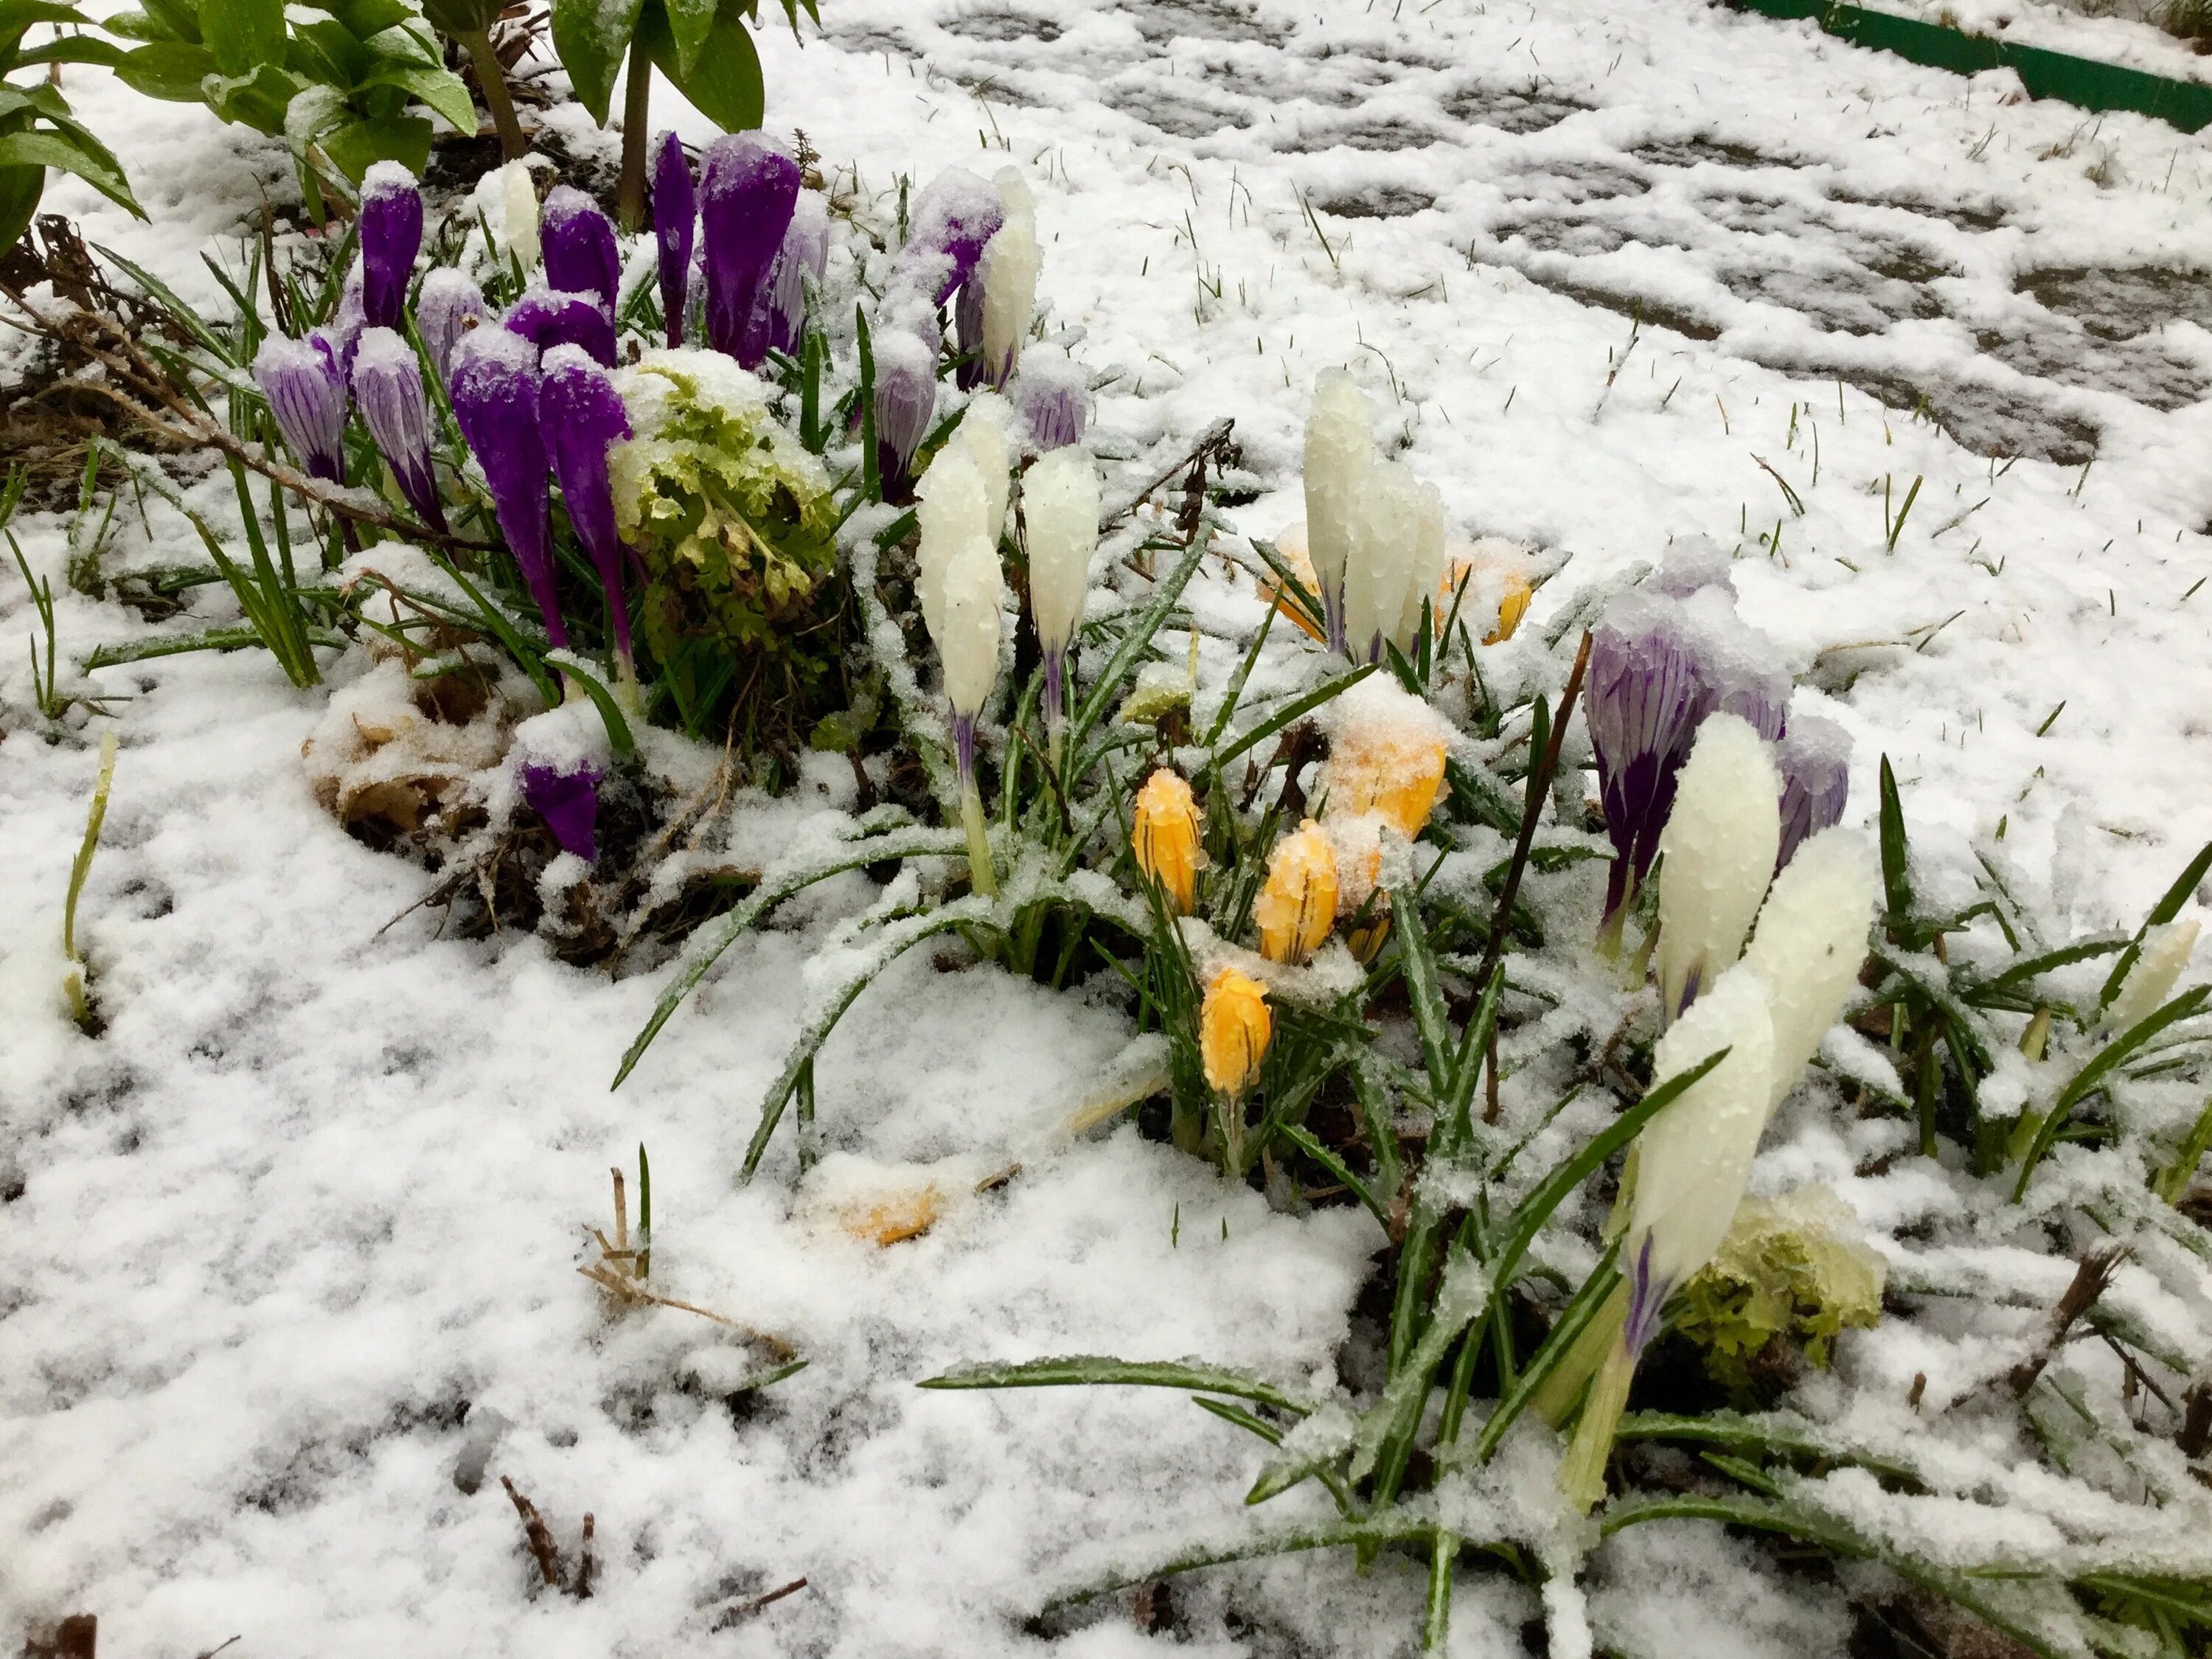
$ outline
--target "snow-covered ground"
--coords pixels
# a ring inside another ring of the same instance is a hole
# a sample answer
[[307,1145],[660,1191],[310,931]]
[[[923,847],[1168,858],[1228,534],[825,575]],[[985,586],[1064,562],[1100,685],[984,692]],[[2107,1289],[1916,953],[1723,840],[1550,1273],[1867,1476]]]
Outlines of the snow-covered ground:
[[[82,918],[108,1030],[80,1036],[59,1000],[58,909],[97,760],[90,742],[40,740],[21,647],[32,610],[15,575],[0,576],[0,1632],[88,1609],[118,1655],[240,1655],[1143,1652],[1395,1654],[1413,1642],[1421,1584],[1407,1566],[1315,1555],[1179,1581],[1180,1638],[1144,1636],[1115,1610],[1057,1640],[1023,1622],[1083,1547],[1226,1524],[1254,1469],[1250,1443],[1167,1392],[920,1394],[911,1383],[957,1360],[1072,1352],[1197,1356],[1327,1389],[1377,1231],[1358,1211],[1290,1218],[1130,1128],[1059,1150],[1038,1129],[1073,1106],[1129,1035],[1119,1011],[915,954],[860,1002],[827,1048],[818,1079],[830,1162],[797,1191],[787,1147],[742,1192],[732,1174],[798,1017],[809,947],[866,886],[832,884],[736,948],[618,1095],[605,1085],[662,983],[562,968],[530,940],[441,941],[416,869],[351,842],[313,802],[298,758],[328,694],[293,690],[265,654],[173,658],[102,672],[123,750]],[[1025,5],[830,0],[823,34],[763,34],[771,117],[872,193],[951,164],[1022,167],[1036,187],[1051,315],[1105,386],[1100,447],[1131,459],[1232,415],[1250,469],[1288,486],[1314,373],[1349,363],[1468,533],[1503,532],[1571,556],[1536,611],[1692,532],[1736,549],[1741,601],[1858,742],[1850,823],[1870,817],[1876,757],[1892,757],[1930,878],[1963,887],[1972,839],[1995,831],[2081,928],[2133,922],[2212,829],[2212,640],[2208,640],[2212,230],[2205,142],[2135,117],[2081,114],[1686,0],[1309,8],[1202,0]],[[1625,1653],[1840,1654],[1834,1604],[1700,1523],[1631,1532],[1598,1553],[1591,1612],[1600,1641]],[[137,225],[66,181],[48,204],[207,301],[198,253],[248,225],[284,164],[253,136],[71,71],[78,112],[123,155],[154,222]],[[720,1326],[667,1309],[612,1316],[574,1267],[641,1140],[653,1162],[654,1279],[670,1292],[791,1340],[809,1366],[758,1395],[728,1393],[753,1360]],[[832,1212],[885,1165],[943,1161],[944,1185],[1019,1161],[1020,1173],[895,1249],[855,1243]],[[593,1599],[532,1595],[501,1474],[536,1500],[566,1546],[591,1511],[603,1563]],[[131,614],[63,592],[64,526],[38,516],[16,525],[33,568],[55,576],[65,652],[146,631]],[[1470,1578],[1454,1618],[1455,1651],[1515,1653],[1534,1597]],[[844,787],[828,771],[757,814],[763,846]],[[1885,1353],[1875,1332],[1839,1364],[1931,1376],[1971,1356]],[[809,1587],[716,1633],[720,1610],[804,1575]],[[1243,510],[1255,532],[1300,516],[1293,487]],[[1770,1167],[1820,1160],[1783,1137]]]

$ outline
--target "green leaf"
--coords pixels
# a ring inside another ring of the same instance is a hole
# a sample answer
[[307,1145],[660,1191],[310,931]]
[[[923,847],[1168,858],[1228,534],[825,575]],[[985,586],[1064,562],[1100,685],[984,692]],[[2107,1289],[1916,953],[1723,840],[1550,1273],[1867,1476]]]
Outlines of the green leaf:
[[1376,671],[1375,664],[1360,666],[1333,678],[1274,711],[1264,720],[1238,735],[1226,748],[1216,751],[1213,763],[1218,767],[1224,767],[1246,751],[1322,704],[1336,697]]
[[2034,1169],[2053,1144],[2076,1107],[2097,1089],[2110,1073],[2154,1036],[2170,1026],[2200,1012],[2212,994],[2212,986],[2198,986],[2173,999],[2109,1042],[2065,1086],[2039,1124],[2023,1163],[2012,1197],[2015,1204],[2023,1198]]
[[337,89],[354,87],[372,68],[375,58],[365,44],[335,20],[301,24],[292,37],[284,61],[292,72],[306,80],[325,82]]
[[604,125],[608,118],[614,79],[640,22],[641,0],[615,0],[611,5],[600,0],[553,0],[551,20],[552,40],[562,65],[568,70],[577,97],[597,121]]
[[678,65],[685,74],[690,73],[711,33],[719,9],[718,0],[659,0],[672,40]]
[[0,134],[0,169],[53,167],[76,174],[138,218],[145,217],[119,169],[112,165],[112,158],[104,161],[76,138],[45,129]]
[[1908,868],[1908,842],[1897,785],[1889,759],[1885,754],[1881,760],[1879,830],[1881,860],[1887,907],[1894,926],[1901,926],[1912,910],[1913,895]]
[[504,0],[423,0],[422,14],[435,29],[450,36],[487,32],[504,9]]
[[1159,1387],[1218,1394],[1248,1399],[1303,1416],[1316,1409],[1314,1403],[1248,1374],[1194,1361],[1133,1362],[1103,1356],[1068,1356],[1003,1364],[986,1363],[960,1367],[916,1384],[926,1389],[973,1389],[1027,1387],[1108,1385]]
[[357,185],[369,167],[380,160],[396,160],[419,176],[427,166],[433,126],[426,118],[397,115],[347,123],[324,135],[320,142],[325,151],[348,179]]
[[247,76],[230,76],[217,73],[205,78],[200,94],[210,108],[224,121],[242,124],[273,137],[285,134],[288,111],[307,83],[277,63],[262,64]]
[[566,677],[585,691],[603,721],[613,754],[619,757],[635,754],[635,745],[629,724],[611,691],[599,676],[597,669],[573,652],[559,648],[547,653],[546,662],[560,668]]
[[204,44],[214,56],[220,71],[233,77],[247,76],[265,64],[283,63],[287,42],[283,0],[202,0],[198,15]]
[[[1069,722],[1066,742],[1068,751],[1080,756],[1085,738],[1100,719],[1124,679],[1133,673],[1202,562],[1209,539],[1202,535],[1194,538],[1173,569],[1156,585],[1152,601],[1127,629]],[[1088,765],[1079,765],[1073,775],[1082,775]]]
[[681,64],[665,15],[654,9],[639,20],[638,39],[647,46],[649,56],[676,88],[696,108],[728,132],[751,130],[760,126],[764,112],[764,92],[761,66],[750,35],[737,9],[726,3],[717,12],[711,29],[687,69]]
[[142,95],[170,101],[202,102],[202,82],[217,71],[214,58],[204,47],[179,41],[157,41],[125,52],[117,71],[119,79]]
[[44,167],[27,166],[0,168],[0,247],[12,246],[26,230],[42,196],[46,174]]
[[102,27],[109,35],[125,40],[150,42],[173,40],[178,37],[164,25],[143,9],[119,13],[107,19]]
[[167,32],[167,37],[196,46],[205,46],[205,42],[198,15],[198,0],[141,0],[144,13],[158,26]]
[[126,52],[111,42],[80,37],[64,37],[20,55],[17,61],[23,65],[60,63],[91,64],[115,70],[125,61]]
[[465,82],[457,76],[444,69],[397,60],[388,60],[374,69],[362,82],[362,86],[393,86],[407,91],[460,132],[473,133],[477,120],[474,105]]
[[[366,42],[381,32],[410,21],[416,14],[396,0],[315,0],[314,9],[329,12],[352,34]],[[495,18],[500,7],[494,5],[490,15]]]

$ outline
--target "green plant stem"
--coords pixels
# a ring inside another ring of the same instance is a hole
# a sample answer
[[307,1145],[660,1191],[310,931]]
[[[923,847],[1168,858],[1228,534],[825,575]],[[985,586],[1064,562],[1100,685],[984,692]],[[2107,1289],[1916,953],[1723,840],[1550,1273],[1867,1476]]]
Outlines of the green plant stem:
[[649,133],[652,64],[641,41],[634,37],[629,50],[624,94],[622,161],[617,195],[617,217],[623,232],[635,234],[645,222],[647,150]]
[[520,160],[527,153],[528,144],[516,114],[503,70],[487,30],[477,30],[455,35],[476,70],[486,105],[501,142],[503,159],[509,161]]
[[985,897],[995,897],[998,890],[981,802],[975,785],[971,780],[963,790],[961,803],[963,822],[969,842],[972,890]]

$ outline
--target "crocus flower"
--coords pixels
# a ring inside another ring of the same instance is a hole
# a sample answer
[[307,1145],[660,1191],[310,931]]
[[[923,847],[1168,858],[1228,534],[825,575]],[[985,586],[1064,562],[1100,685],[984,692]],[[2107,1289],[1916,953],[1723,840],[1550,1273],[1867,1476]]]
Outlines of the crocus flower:
[[1419,836],[1431,814],[1445,775],[1449,726],[1426,703],[1388,676],[1377,674],[1334,700],[1330,716],[1330,752],[1321,778],[1326,817],[1359,818],[1373,813],[1409,840]]
[[1261,954],[1270,960],[1287,963],[1303,963],[1328,938],[1334,921],[1339,898],[1335,854],[1328,836],[1310,817],[1295,832],[1284,837],[1269,854],[1266,882],[1254,905],[1253,916],[1260,935]]
[[468,330],[483,324],[490,315],[480,288],[472,278],[454,267],[439,267],[428,273],[418,293],[416,313],[416,326],[441,385],[450,379],[450,361],[454,346]]
[[1004,397],[987,391],[971,398],[952,440],[952,447],[964,450],[974,460],[983,480],[987,501],[985,530],[994,550],[1003,532],[1011,497],[1011,473],[1014,458],[1011,439],[1012,410]]
[[1795,1085],[1856,987],[1881,892],[1875,860],[1863,836],[1830,828],[1806,841],[1772,882],[1744,958],[1769,981],[1773,1051],[1769,1112],[1778,1106]]
[[2188,965],[2200,928],[2196,920],[2181,920],[2148,928],[2137,959],[2102,1018],[2102,1026],[2108,1031],[2123,1032],[2149,1017],[2171,997],[2175,985]]
[[748,338],[761,287],[791,220],[801,183],[798,164],[748,133],[733,133],[717,138],[706,150],[698,193],[708,276],[708,331],[711,344],[749,369],[757,368],[765,356],[765,337]]
[[1063,682],[1066,659],[1076,640],[1089,583],[1089,568],[1097,544],[1101,492],[1095,465],[1079,449],[1066,447],[1054,450],[1033,465],[1024,481],[1023,494],[1031,605],[1045,675],[1044,707],[1051,750],[1057,754],[1065,722]]
[[252,372],[283,437],[310,477],[339,483],[343,482],[343,437],[349,400],[337,352],[327,337],[316,333],[298,341],[271,334],[264,341],[253,362]]
[[1318,583],[1330,647],[1345,648],[1344,587],[1353,537],[1361,515],[1368,474],[1376,463],[1372,407],[1346,372],[1333,369],[1318,376],[1304,436],[1304,475],[1308,549]]
[[400,163],[387,160],[372,163],[362,178],[357,223],[365,322],[371,328],[396,329],[399,324],[409,277],[420,247],[423,227],[423,205],[414,174]]
[[1002,227],[1006,213],[1001,191],[969,170],[956,167],[940,173],[914,202],[907,249],[923,258],[941,254],[945,261],[931,300],[939,307],[969,280],[988,241]]
[[949,445],[939,453],[917,486],[917,592],[927,628],[933,639],[943,639],[948,624],[945,602],[945,576],[954,555],[969,542],[986,538],[988,495],[981,475],[968,449]]
[[1656,1333],[1668,1295],[1711,1260],[1731,1225],[1766,1117],[1774,1049],[1766,980],[1754,967],[1740,963],[1662,1036],[1654,1053],[1654,1087],[1726,1049],[1718,1065],[1651,1120],[1638,1139],[1636,1185],[1622,1245],[1628,1280],[1624,1322],[1592,1383],[1559,1477],[1562,1488],[1577,1510],[1587,1510],[1602,1493],[1605,1467],[1640,1352]]
[[[1392,641],[1410,658],[1416,650],[1424,625],[1423,608],[1442,585],[1446,568],[1448,543],[1445,511],[1440,491],[1433,483],[1424,480],[1417,487],[1415,529]],[[1444,614],[1431,608],[1425,627],[1441,629]]]
[[613,223],[587,193],[563,184],[554,188],[545,198],[539,226],[546,285],[553,290],[597,295],[611,314],[618,301],[621,264]]
[[371,435],[398,483],[403,495],[428,527],[442,532],[447,528],[433,471],[428,407],[417,356],[402,336],[386,326],[367,329],[356,355],[352,374],[353,394]]
[[761,293],[766,347],[789,355],[797,351],[804,329],[807,283],[819,283],[826,269],[830,229],[827,206],[818,192],[802,191]]
[[1677,601],[1633,589],[1613,600],[1594,630],[1587,672],[1584,704],[1607,830],[1615,851],[1605,902],[1607,935],[1615,942],[1629,902],[1656,855],[1660,834],[1673,807],[1677,775],[1696,727],[1698,691],[1686,627]]
[[1197,873],[1202,861],[1199,842],[1200,819],[1189,783],[1176,773],[1163,767],[1154,771],[1137,794],[1133,811],[1132,852],[1140,870],[1160,886],[1170,909],[1180,915],[1190,915],[1194,903]]
[[540,249],[539,224],[540,207],[535,180],[526,159],[508,162],[481,179],[474,196],[488,225],[497,229],[501,243],[526,274],[538,262]]
[[983,344],[986,289],[981,265],[959,289],[954,305],[957,359],[955,369],[955,384],[962,390],[972,389],[985,383]]
[[688,297],[688,278],[692,264],[696,216],[696,197],[690,165],[678,136],[672,131],[661,133],[653,140],[654,174],[652,209],[658,252],[658,272],[668,345],[672,349],[683,345]]
[[1659,843],[1665,860],[1660,880],[1658,964],[1662,1020],[1678,1018],[1737,957],[1773,874],[1779,837],[1780,780],[1766,743],[1741,718],[1715,713],[1698,727],[1692,748],[1679,775],[1677,795]]
[[994,388],[1003,388],[1013,373],[1035,310],[1039,256],[1033,222],[1027,218],[1010,218],[988,246],[981,266],[983,295],[980,368],[981,380]]
[[624,405],[609,375],[579,347],[562,344],[544,355],[539,396],[540,427],[569,520],[600,575],[615,638],[619,677],[625,685],[635,685],[629,623],[622,586],[623,545],[617,533],[609,472],[609,452],[613,444],[633,435]]
[[1680,537],[1670,544],[1656,570],[1645,580],[1644,586],[1668,597],[1684,600],[1706,589],[1721,589],[1732,601],[1734,595],[1731,555],[1710,537],[1694,534]]
[[1800,715],[1789,721],[1776,753],[1782,780],[1780,861],[1786,866],[1802,842],[1839,822],[1847,799],[1851,738],[1842,726],[1817,716]]
[[1269,987],[1233,967],[1224,967],[1215,975],[1205,991],[1200,1014],[1200,1048],[1204,1072],[1209,1086],[1232,1100],[1242,1097],[1255,1079],[1272,1036],[1272,1017],[1265,999]]
[[589,863],[596,860],[596,817],[599,806],[599,788],[603,775],[599,768],[588,763],[574,769],[563,771],[550,764],[529,763],[520,768],[520,788],[526,804],[540,816],[558,847]]
[[1002,575],[994,543],[974,535],[955,550],[941,574],[944,629],[936,635],[947,700],[951,708],[963,815],[969,842],[971,883],[976,892],[988,896],[996,892],[995,878],[975,773],[975,726],[996,679],[1002,632]]
[[1425,508],[1424,485],[1401,462],[1376,461],[1367,476],[1343,578],[1341,614],[1346,653],[1356,661],[1381,661],[1384,644],[1396,641],[1407,589],[1414,583]]
[[616,358],[616,337],[611,315],[592,295],[534,287],[526,291],[502,318],[503,328],[529,340],[543,352],[560,344],[579,345],[604,366],[612,368]]
[[1690,626],[1698,720],[1716,711],[1737,714],[1770,743],[1778,738],[1784,730],[1792,679],[1777,659],[1770,640],[1739,619],[1727,590],[1712,586],[1693,593],[1680,606]]
[[1080,442],[1089,422],[1091,400],[1087,378],[1079,366],[1057,348],[1037,348],[1024,356],[1011,395],[1030,449],[1041,454]]
[[912,459],[928,431],[936,404],[935,353],[912,334],[902,329],[877,332],[872,338],[878,464],[884,501],[897,506],[908,502],[913,496]]
[[349,374],[354,354],[361,334],[367,325],[364,276],[362,265],[358,261],[348,272],[341,288],[338,303],[327,321],[310,332],[328,341],[342,374]]
[[568,639],[558,606],[550,533],[549,461],[540,428],[538,349],[528,338],[507,329],[480,328],[467,334],[454,349],[451,382],[451,401],[460,431],[483,467],[500,528],[543,617],[551,645],[565,647]]

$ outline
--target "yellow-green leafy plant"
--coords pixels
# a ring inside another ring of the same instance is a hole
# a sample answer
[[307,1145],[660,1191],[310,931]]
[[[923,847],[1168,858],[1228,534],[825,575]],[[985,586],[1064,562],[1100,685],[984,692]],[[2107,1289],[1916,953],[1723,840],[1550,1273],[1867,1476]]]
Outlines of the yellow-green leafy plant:
[[1835,1338],[1846,1328],[1869,1328],[1880,1320],[1887,1260],[1864,1242],[1852,1212],[1829,1188],[1808,1186],[1777,1199],[1745,1198],[1717,1255],[1686,1285],[1677,1329],[1704,1349],[1707,1370],[1716,1381],[1746,1400],[1754,1393],[1753,1364],[1777,1339],[1797,1343],[1811,1364],[1826,1365]]

